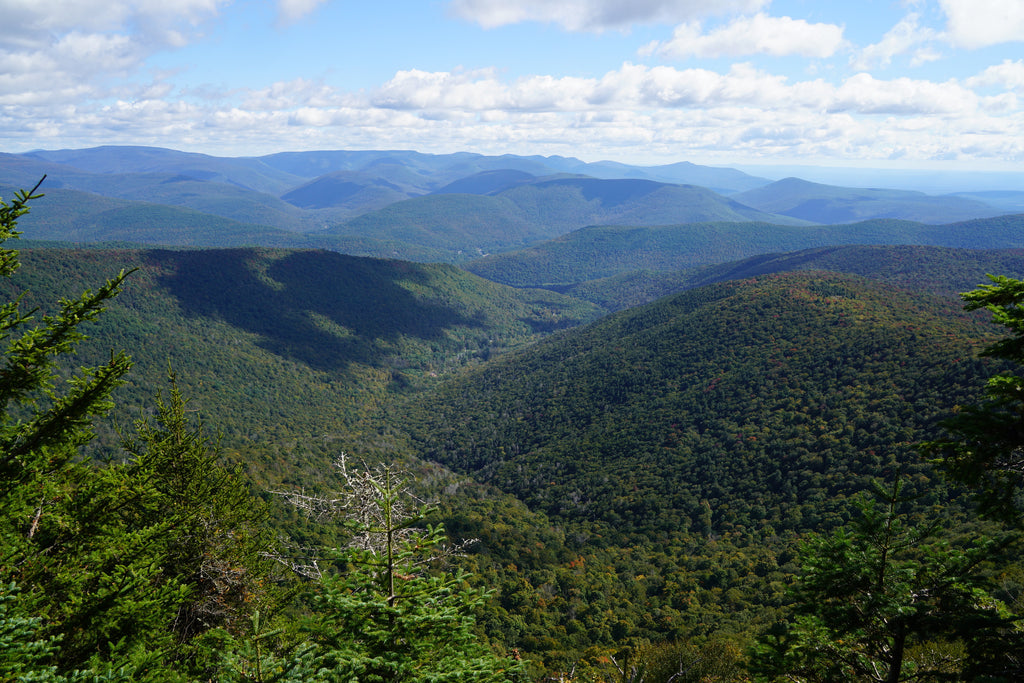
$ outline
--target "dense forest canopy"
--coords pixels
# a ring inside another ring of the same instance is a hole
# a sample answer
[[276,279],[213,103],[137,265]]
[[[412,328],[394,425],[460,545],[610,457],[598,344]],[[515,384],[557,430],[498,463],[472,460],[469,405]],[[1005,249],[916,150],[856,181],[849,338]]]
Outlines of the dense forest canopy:
[[[1019,494],[1019,281],[1006,276],[968,297],[972,314],[951,294],[981,282],[989,269],[1021,276],[1018,252],[915,247],[826,247],[694,270],[639,274],[562,291],[508,288],[451,266],[362,258],[327,251],[256,248],[198,250],[3,248],[4,393],[0,672],[27,680],[623,680],[928,679],[1019,679],[1024,573],[1016,548]],[[0,209],[8,241],[36,196],[21,192]]]

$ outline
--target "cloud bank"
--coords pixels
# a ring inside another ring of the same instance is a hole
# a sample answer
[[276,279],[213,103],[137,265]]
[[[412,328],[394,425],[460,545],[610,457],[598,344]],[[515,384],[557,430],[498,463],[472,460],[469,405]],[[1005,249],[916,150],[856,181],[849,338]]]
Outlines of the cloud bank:
[[[451,0],[449,13],[490,31],[518,23],[541,23],[588,35],[657,23],[664,38],[636,46],[616,67],[594,76],[539,73],[511,76],[498,65],[443,70],[402,68],[372,87],[352,89],[315,73],[270,81],[255,87],[183,84],[174,72],[148,67],[149,57],[203,41],[231,0],[56,0],[50,3],[0,0],[5,29],[0,35],[0,137],[6,150],[116,144],[149,144],[225,154],[256,154],[289,149],[336,148],[407,148],[443,152],[464,149],[489,153],[544,153],[656,163],[690,158],[708,161],[946,159],[1018,163],[1024,160],[1024,59],[1006,57],[955,77],[913,72],[951,56],[1019,39],[1024,33],[1024,5],[1017,0],[933,0],[930,25],[921,2],[866,44],[854,45],[843,23],[773,15],[768,0],[732,0],[715,4],[696,0],[639,0],[629,3],[607,0]],[[281,0],[271,20],[283,26],[307,23],[327,6],[325,0]],[[778,69],[780,63],[802,65],[796,69]]]

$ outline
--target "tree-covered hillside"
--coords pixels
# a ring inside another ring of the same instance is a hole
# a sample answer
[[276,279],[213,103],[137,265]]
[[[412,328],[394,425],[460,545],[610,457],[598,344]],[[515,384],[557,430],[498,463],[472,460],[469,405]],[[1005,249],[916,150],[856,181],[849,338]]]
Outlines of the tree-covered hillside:
[[133,419],[135,410],[162,385],[168,362],[178,372],[183,390],[207,411],[217,414],[217,428],[234,439],[257,441],[268,433],[337,433],[372,411],[384,395],[528,343],[551,331],[594,319],[598,310],[594,306],[545,291],[516,290],[487,282],[453,267],[356,258],[324,251],[240,250],[169,251],[44,249],[24,251],[20,273],[2,286],[7,294],[27,288],[26,305],[39,305],[45,312],[66,288],[88,288],[121,269],[137,269],[127,280],[124,291],[89,332],[91,339],[83,348],[86,360],[102,358],[112,348],[130,349],[136,365],[120,403],[122,419]]
[[689,530],[703,534],[804,528],[806,516],[826,525],[844,518],[845,498],[866,480],[899,467],[918,469],[908,445],[936,420],[975,392],[981,367],[972,355],[981,328],[958,314],[952,304],[848,276],[817,273],[797,273],[709,286],[663,299],[545,341],[518,354],[507,356],[430,394],[417,429],[425,455],[515,494],[535,507],[564,520],[600,521],[619,534],[672,535]]
[[734,195],[733,199],[764,211],[785,215],[822,224],[848,223],[879,218],[899,218],[933,224],[945,223],[998,215],[1004,212],[978,199],[954,195],[934,196],[919,192],[872,188],[847,188],[814,183],[797,178],[787,178],[770,184]]
[[705,188],[665,184],[647,180],[578,178],[537,179],[491,195],[443,193],[409,199],[366,214],[324,231],[327,235],[385,239],[437,249],[442,261],[461,262],[492,252],[502,252],[554,238],[587,225],[625,224],[636,225],[660,225],[718,220],[723,221],[773,220],[785,224],[785,219],[745,207]]
[[866,246],[853,245],[815,248],[779,254],[764,254],[736,261],[669,272],[645,270],[628,272],[555,290],[598,304],[611,312],[643,304],[679,291],[718,282],[790,271],[821,270],[859,275],[911,291],[952,297],[983,282],[986,273],[1024,274],[1024,251],[1018,249],[984,250],[918,246]]
[[841,245],[920,245],[980,249],[1024,248],[1024,214],[933,226],[908,221],[878,220],[846,225],[797,227],[765,223],[699,223],[643,227],[627,226],[593,226],[574,231],[561,237],[517,251],[480,258],[466,265],[470,271],[497,282],[524,287],[553,286],[564,287],[639,270],[672,271],[712,264],[718,264],[766,254]]
[[812,272],[769,276],[702,287],[614,315],[495,360],[414,400],[401,419],[410,422],[417,453],[512,494],[552,520],[558,532],[526,552],[508,547],[484,519],[465,513],[453,527],[486,539],[475,558],[501,585],[497,624],[552,662],[593,647],[671,638],[709,637],[713,633],[751,634],[782,613],[796,539],[810,531],[826,531],[854,518],[854,500],[874,478],[891,481],[899,474],[919,506],[955,520],[964,510],[915,450],[914,443],[934,433],[937,421],[976,398],[987,368],[974,356],[981,340],[993,330],[963,314],[956,303],[846,275]]

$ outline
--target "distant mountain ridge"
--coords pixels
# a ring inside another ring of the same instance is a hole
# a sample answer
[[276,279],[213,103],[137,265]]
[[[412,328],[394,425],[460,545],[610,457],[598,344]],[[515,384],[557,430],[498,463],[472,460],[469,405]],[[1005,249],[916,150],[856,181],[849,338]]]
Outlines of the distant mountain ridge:
[[880,218],[896,218],[934,224],[952,222],[999,215],[1005,212],[978,199],[954,195],[930,196],[920,192],[873,188],[845,188],[810,182],[799,178],[787,178],[779,181],[734,195],[735,200],[766,212],[780,214],[821,224],[840,224]]
[[738,260],[764,254],[840,245],[924,245],[980,249],[1024,248],[1024,214],[938,225],[896,220],[875,220],[843,225],[789,226],[766,223],[717,222],[654,226],[596,226],[579,229],[560,237],[515,251],[487,256],[465,264],[467,269],[494,281],[521,287],[554,286],[563,287],[638,270],[670,271]]
[[[0,154],[0,192],[7,195],[48,176],[43,188],[62,209],[39,222],[31,215],[23,224],[33,238],[83,242],[114,240],[165,246],[236,246],[319,247],[362,256],[459,263],[481,256],[536,245],[574,230],[596,226],[656,226],[718,222],[793,226],[838,223],[887,218],[936,224],[959,220],[998,217],[1024,203],[1024,195],[1002,192],[986,202],[986,194],[935,197],[919,193],[832,187],[789,178],[775,183],[731,169],[701,166],[687,162],[647,167],[553,156],[484,155],[471,153],[429,154],[406,150],[285,152],[258,157],[220,157],[158,148],[109,146],[86,149]],[[725,259],[740,258],[753,252],[725,253]]]
[[617,311],[648,303],[665,296],[702,286],[730,280],[751,278],[775,273],[814,270],[851,274],[885,282],[898,288],[956,299],[958,294],[987,282],[986,273],[1024,275],[1024,249],[1007,249],[987,250],[908,245],[889,246],[869,245],[844,245],[813,248],[791,252],[762,254],[737,261],[671,271],[636,270],[556,289],[563,293],[592,302],[609,311]]

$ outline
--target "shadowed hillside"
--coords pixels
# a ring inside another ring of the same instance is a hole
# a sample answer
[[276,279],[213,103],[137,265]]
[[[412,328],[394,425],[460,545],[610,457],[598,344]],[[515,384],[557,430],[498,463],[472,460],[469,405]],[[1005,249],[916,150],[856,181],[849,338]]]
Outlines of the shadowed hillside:
[[182,386],[205,410],[216,411],[216,426],[233,439],[250,440],[265,432],[337,432],[376,409],[389,391],[401,391],[535,340],[554,330],[596,318],[597,307],[549,292],[516,290],[495,285],[452,267],[356,258],[329,252],[252,249],[180,251],[25,249],[22,268],[14,279],[3,283],[7,296],[27,288],[26,306],[39,305],[46,314],[64,291],[96,287],[121,269],[137,268],[105,314],[86,331],[92,338],[82,346],[84,360],[101,361],[113,348],[129,350],[136,364],[119,402],[120,419],[129,419],[163,385],[168,363],[178,372]]
[[192,252],[183,259],[179,252],[153,251],[146,256],[163,271],[159,284],[176,297],[186,315],[222,320],[232,326],[259,335],[260,345],[277,355],[294,359],[320,371],[338,370],[353,364],[377,365],[394,351],[399,338],[408,337],[430,342],[442,337],[445,330],[456,326],[480,331],[485,327],[482,316],[472,319],[440,302],[418,300],[409,287],[429,286],[430,277],[423,271],[315,250],[291,253],[269,263],[259,261],[254,252],[233,250]]

